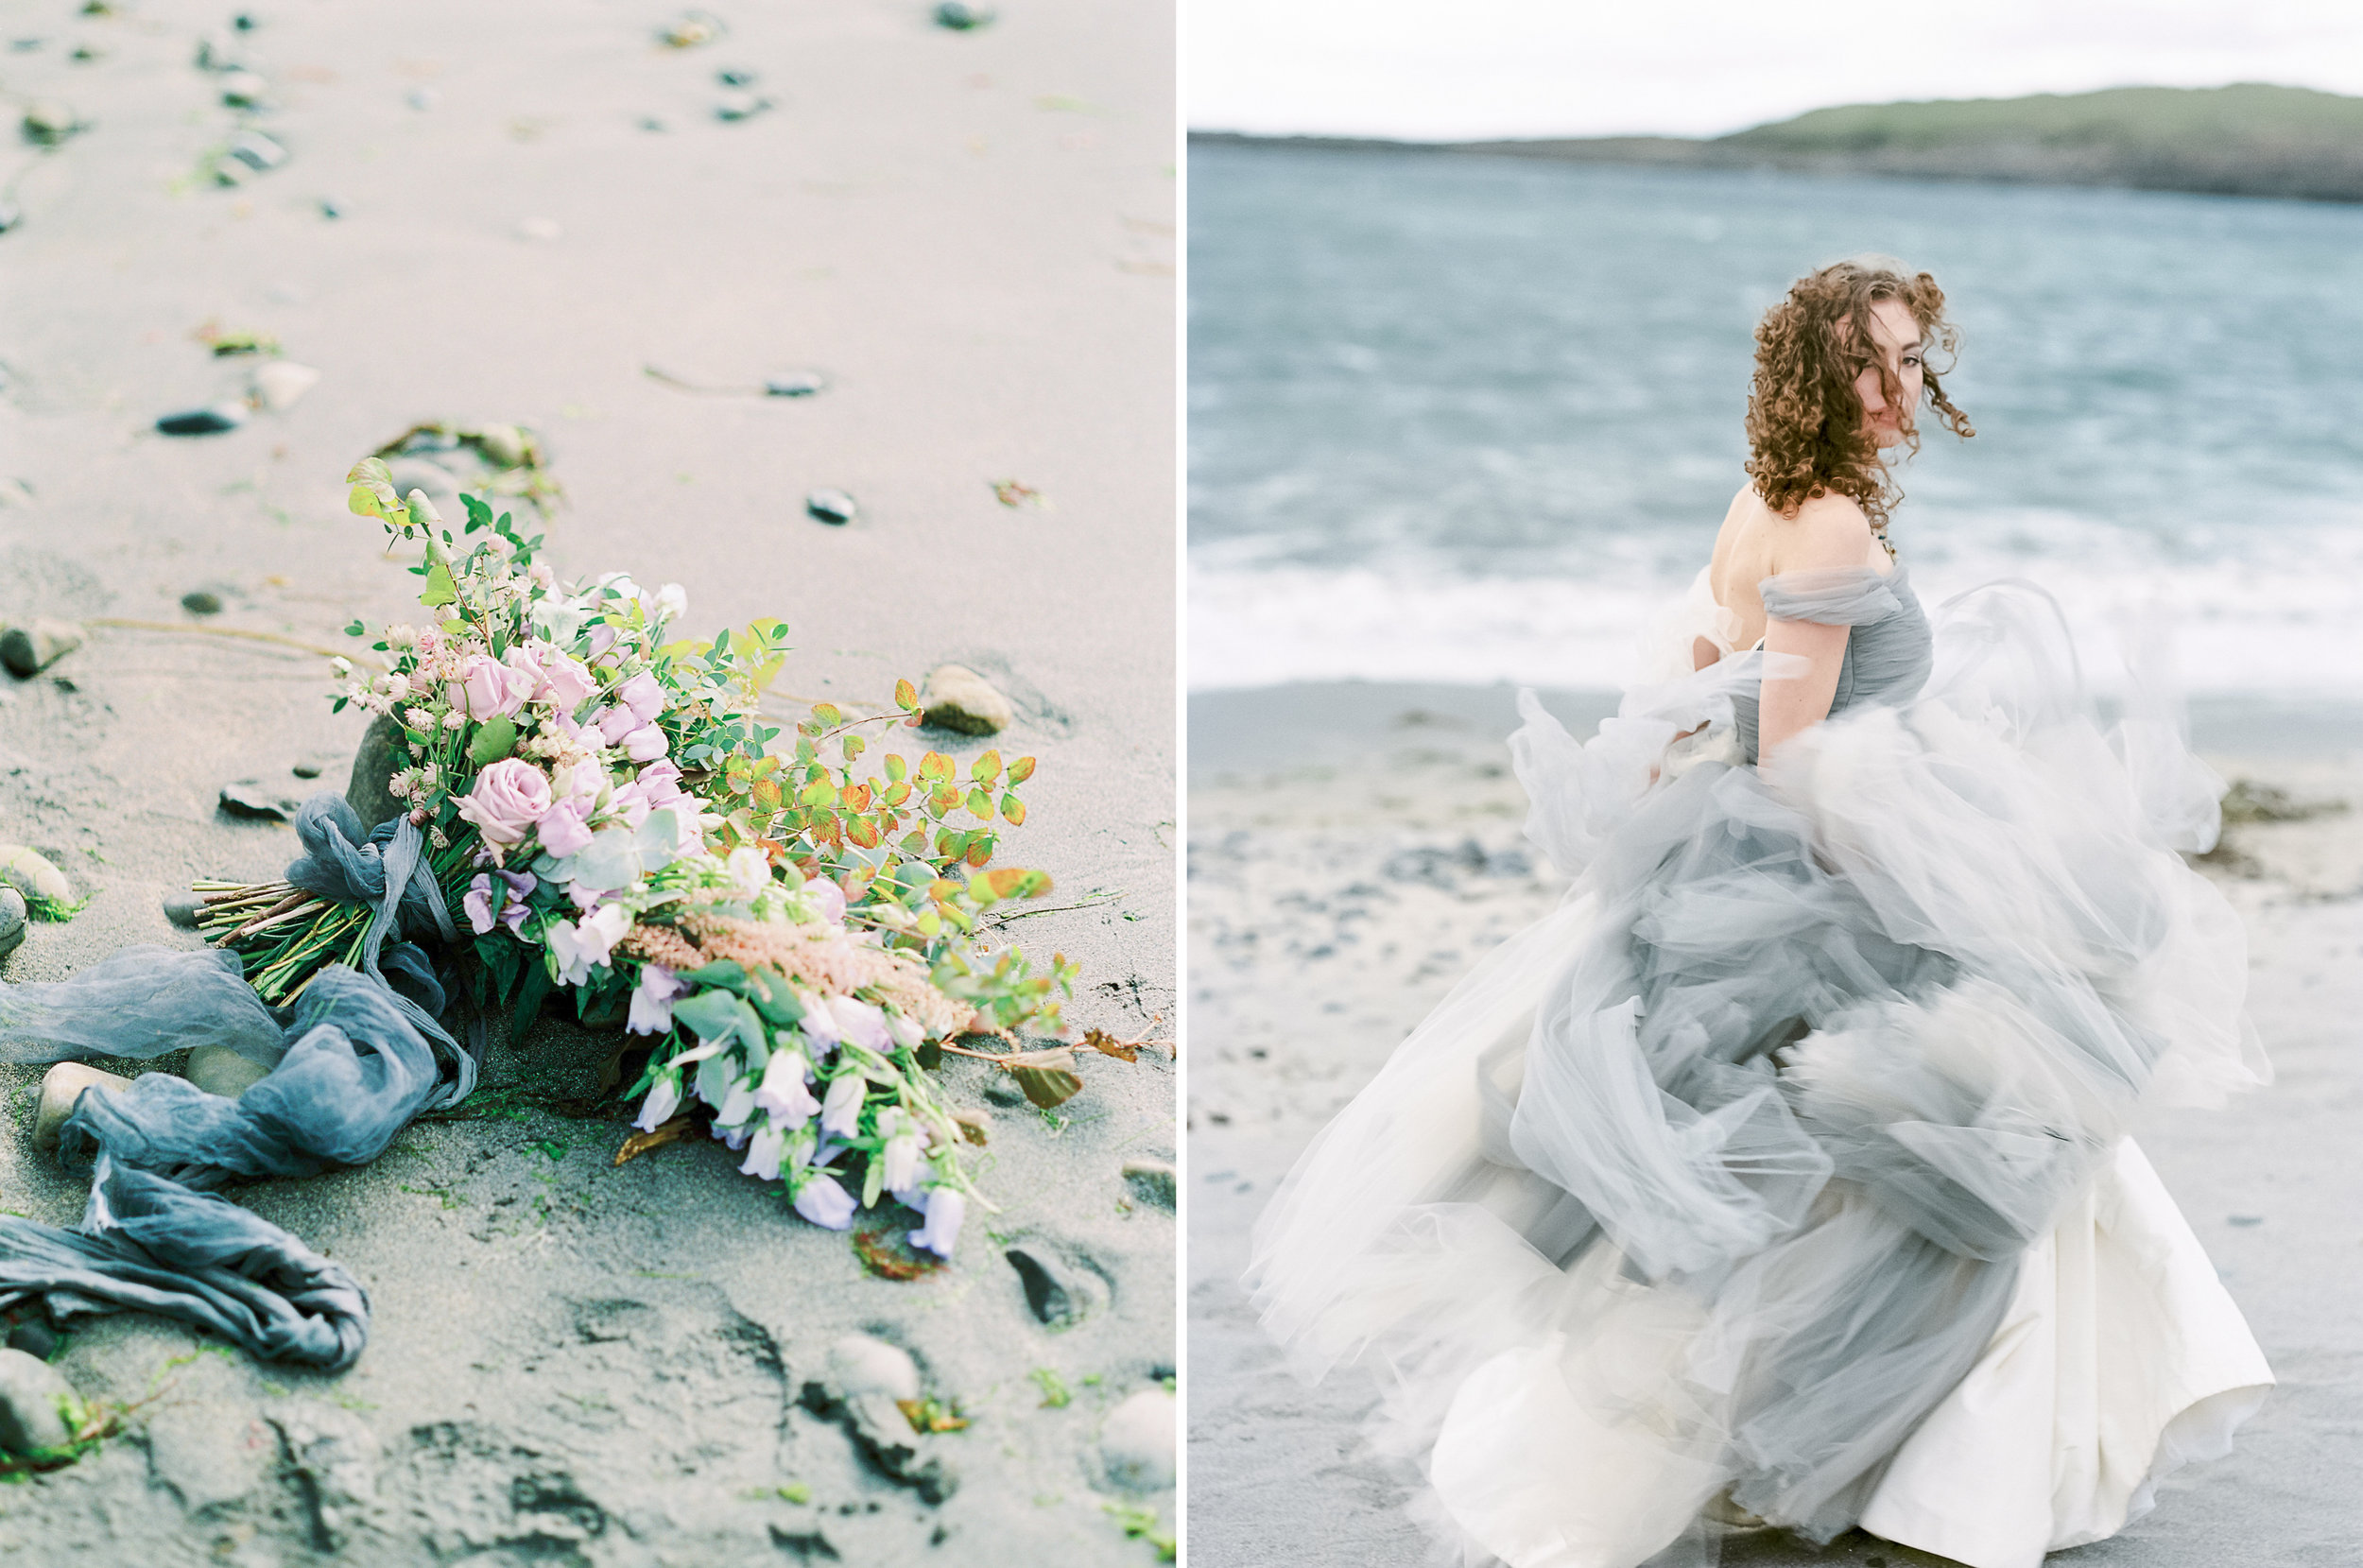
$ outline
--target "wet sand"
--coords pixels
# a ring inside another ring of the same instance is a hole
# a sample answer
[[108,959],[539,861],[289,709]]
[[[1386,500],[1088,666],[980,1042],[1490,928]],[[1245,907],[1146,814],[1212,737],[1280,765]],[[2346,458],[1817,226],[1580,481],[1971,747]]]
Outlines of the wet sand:
[[[346,466],[417,421],[521,422],[541,433],[568,498],[547,525],[556,566],[682,583],[699,631],[777,613],[795,633],[780,698],[883,704],[896,679],[957,660],[1000,682],[1020,711],[1000,750],[1042,758],[1005,861],[1050,869],[1059,891],[1009,936],[1081,961],[1074,1020],[1137,1036],[1173,1007],[1173,128],[1171,9],[1028,0],[973,33],[936,28],[923,2],[723,9],[717,42],[668,49],[665,5],[276,7],[227,42],[258,57],[285,164],[233,190],[201,177],[241,121],[194,55],[230,9],[154,0],[96,16],[62,1],[11,11],[0,71],[11,106],[62,99],[89,128],[48,151],[10,140],[0,178],[23,222],[1,236],[0,613],[199,624],[179,601],[201,589],[224,603],[205,624],[335,646],[346,621],[403,619],[416,583],[342,502]],[[974,1215],[955,1266],[913,1284],[867,1276],[843,1237],[802,1225],[716,1146],[672,1146],[613,1169],[624,1128],[540,1107],[588,1088],[604,1044],[548,1025],[495,1050],[480,1116],[417,1125],[371,1168],[235,1194],[355,1270],[371,1293],[375,1337],[356,1370],[335,1380],[211,1354],[174,1324],[127,1317],[78,1333],[59,1367],[83,1394],[130,1401],[166,1385],[121,1440],[9,1496],[0,1550],[41,1561],[741,1563],[805,1559],[1154,1562],[1112,1507],[1173,1519],[1173,1493],[1121,1491],[1101,1465],[1101,1419],[1172,1373],[1175,1221],[1122,1178],[1124,1162],[1176,1153],[1171,1058],[1086,1064],[1084,1094],[1047,1117],[957,1065],[954,1093],[993,1118],[978,1176],[1003,1213]],[[92,901],[71,923],[36,925],[0,979],[54,978],[134,940],[194,944],[159,907],[195,875],[272,876],[297,849],[287,827],[224,817],[215,796],[233,779],[341,784],[361,722],[329,713],[322,660],[277,645],[97,628],[84,647],[32,681],[0,677],[0,838],[49,852]],[[833,1339],[858,1329],[901,1343],[971,1426],[918,1440],[959,1478],[941,1504],[889,1480],[801,1399]],[[267,332],[320,380],[298,404],[218,437],[160,437],[155,418],[243,392],[254,360],[215,357],[192,335],[206,325]],[[26,1146],[36,1070],[4,1071],[0,1205],[58,1224],[79,1216],[81,1186]],[[1088,1309],[1063,1333],[1037,1321],[1005,1247],[1054,1258]],[[350,1499],[297,1463],[308,1430],[352,1459]],[[841,529],[807,518],[802,499],[823,485],[852,491],[862,514]],[[766,374],[811,368],[829,383],[817,397],[758,396]],[[726,69],[771,106],[726,122]],[[1010,478],[1044,501],[1005,508],[991,486]],[[929,733],[958,755],[988,744]]]
[[[1258,1329],[1238,1284],[1252,1222],[1302,1148],[1480,954],[1555,905],[1565,885],[1521,836],[1526,801],[1509,769],[1509,690],[1367,684],[1194,694],[1191,703],[1189,1207],[1190,1543],[1200,1568],[1424,1563],[1431,1546],[1401,1511],[1397,1478],[1357,1438],[1373,1385],[1349,1369],[1313,1388],[1293,1380]],[[2246,918],[2251,947],[2251,1011],[2278,1074],[2273,1085],[2217,1112],[2171,1112],[2141,1129],[2141,1142],[2219,1268],[2281,1380],[2227,1460],[2183,1472],[2161,1487],[2159,1508],[2117,1538],[2054,1557],[2058,1563],[2199,1568],[2247,1560],[2333,1568],[2351,1562],[2363,1520],[2351,1479],[2363,1459],[2363,1325],[2350,1306],[2358,1267],[2352,1215],[2363,1207],[2363,1178],[2349,1152],[2363,1074],[2363,750],[2338,709],[2246,702],[2198,706],[2194,734],[2217,771],[2351,809],[2304,820],[2234,827],[2227,850],[2202,866]],[[1779,1534],[1727,1542],[1727,1565],[1942,1561],[1854,1533],[1820,1555]],[[1609,707],[1603,694],[1549,693],[1545,701],[1580,733]]]

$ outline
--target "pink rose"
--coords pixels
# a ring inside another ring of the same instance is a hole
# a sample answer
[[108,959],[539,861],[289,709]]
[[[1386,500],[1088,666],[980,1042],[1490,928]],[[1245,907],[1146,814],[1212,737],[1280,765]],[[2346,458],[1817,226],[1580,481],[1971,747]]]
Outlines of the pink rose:
[[450,689],[450,700],[472,719],[481,722],[495,715],[514,715],[523,706],[524,695],[515,672],[488,654],[472,654],[461,663]]
[[678,766],[668,760],[661,760],[643,767],[638,773],[635,782],[641,795],[652,808],[661,808],[681,798],[684,792],[680,788],[681,771]]
[[647,724],[630,733],[624,742],[627,756],[634,762],[651,762],[665,755],[669,749],[669,741],[661,729],[653,724]]
[[606,744],[614,745],[622,743],[628,735],[642,727],[643,721],[627,707],[615,706],[596,710],[591,720]]
[[533,646],[522,643],[509,649],[505,662],[512,676],[512,689],[522,692],[528,701],[538,696],[546,680],[543,666]]
[[602,622],[590,628],[587,633],[589,657],[592,663],[596,663],[609,654],[618,640],[618,631],[612,627]]
[[649,673],[642,672],[624,683],[614,694],[615,699],[633,713],[643,724],[653,721],[664,709],[664,690]]
[[481,773],[458,808],[461,818],[475,824],[487,841],[509,846],[522,842],[552,805],[548,781],[539,768],[520,759],[510,758],[494,763]]
[[551,701],[562,712],[570,714],[595,693],[595,682],[581,663],[553,647],[543,647],[540,653],[546,684],[540,696]]

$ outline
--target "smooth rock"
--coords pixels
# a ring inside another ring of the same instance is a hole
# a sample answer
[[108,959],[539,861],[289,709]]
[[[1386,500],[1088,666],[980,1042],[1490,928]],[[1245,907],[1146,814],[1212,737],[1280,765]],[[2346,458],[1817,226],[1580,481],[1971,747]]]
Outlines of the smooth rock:
[[1107,1283],[1089,1268],[1073,1266],[1040,1245],[1008,1249],[1003,1255],[1017,1273],[1030,1311],[1036,1318],[1053,1331],[1068,1329],[1106,1304],[1108,1296]]
[[420,490],[438,502],[457,502],[460,482],[451,472],[439,464],[416,457],[396,458],[388,464],[391,482],[398,494],[406,496],[411,490]]
[[739,69],[722,69],[716,74],[719,85],[732,88],[750,88],[758,78],[754,72]]
[[57,145],[86,128],[70,106],[57,100],[38,100],[27,107],[21,121],[24,135],[29,140],[43,146]]
[[288,360],[275,360],[259,367],[252,376],[253,391],[264,406],[274,412],[282,412],[294,405],[320,378],[320,371]]
[[227,1047],[208,1044],[193,1047],[181,1076],[198,1090],[228,1099],[238,1099],[246,1090],[268,1075],[271,1070]]
[[227,149],[228,156],[256,173],[267,172],[285,163],[288,155],[285,146],[261,132],[250,129],[239,132],[232,138]]
[[765,379],[765,395],[774,397],[802,397],[815,395],[827,388],[826,378],[819,372],[813,370],[788,370],[767,375]]
[[922,1382],[914,1360],[900,1348],[869,1335],[852,1334],[832,1343],[827,1353],[828,1377],[832,1391],[842,1400],[879,1394],[891,1401],[920,1398]]
[[935,9],[934,20],[939,26],[953,30],[972,30],[988,25],[995,19],[996,13],[992,9],[966,3],[962,0],[944,0]]
[[81,628],[71,622],[42,618],[25,627],[12,627],[0,636],[0,663],[19,678],[28,679],[82,645]]
[[693,10],[684,13],[659,33],[660,39],[673,48],[688,48],[706,44],[721,37],[725,29],[720,20],[707,13]]
[[45,1363],[51,1361],[63,1342],[63,1336],[45,1323],[36,1319],[28,1319],[18,1323],[9,1332],[7,1338],[7,1347],[19,1351]]
[[223,75],[221,81],[221,101],[225,106],[234,108],[259,108],[267,100],[269,89],[267,79],[252,71],[233,71]]
[[83,1092],[95,1085],[116,1093],[129,1088],[131,1080],[84,1063],[68,1061],[53,1064],[43,1076],[32,1135],[33,1147],[43,1153],[56,1150],[61,1129]]
[[291,771],[295,777],[304,780],[318,779],[323,771],[321,765],[312,762],[300,762],[292,766]]
[[220,809],[232,816],[250,819],[291,821],[302,802],[301,797],[275,784],[250,779],[222,785],[218,798]]
[[842,526],[851,522],[859,514],[858,503],[848,492],[837,489],[825,488],[809,492],[805,502],[807,513],[819,521],[837,526]]
[[324,219],[335,220],[343,216],[344,209],[336,199],[322,197],[318,203],[318,209]]
[[723,94],[716,103],[716,117],[726,122],[734,122],[751,118],[771,107],[769,100],[750,92],[735,91]]
[[1014,720],[1014,708],[1008,698],[975,671],[957,664],[943,664],[927,674],[921,700],[925,723],[969,734],[989,735],[1002,732]]
[[1100,1439],[1102,1461],[1111,1483],[1132,1491],[1159,1491],[1175,1486],[1179,1418],[1178,1400],[1159,1387],[1136,1393],[1117,1405],[1103,1422]]
[[73,885],[57,866],[31,849],[18,845],[0,845],[0,883],[6,883],[28,900],[43,899],[60,903],[71,903],[74,898]]
[[175,926],[192,930],[197,929],[204,905],[201,896],[194,892],[181,892],[166,896],[163,903],[164,911],[168,921]]
[[1164,1162],[1143,1159],[1126,1161],[1122,1168],[1123,1178],[1139,1200],[1171,1213],[1176,1209],[1177,1176],[1175,1166]]
[[22,207],[10,199],[0,198],[0,233],[5,233],[19,226],[25,220]]
[[388,784],[394,774],[410,766],[403,727],[388,715],[374,717],[359,745],[344,796],[367,830],[400,815],[405,807],[390,794]]
[[0,1348],[0,1449],[19,1456],[64,1446],[73,1437],[63,1410],[79,1404],[72,1388],[56,1370],[21,1350]]
[[26,940],[28,920],[28,908],[24,895],[12,887],[0,885],[0,957],[6,957]]
[[223,609],[223,602],[218,595],[209,591],[196,590],[182,595],[180,602],[183,609],[194,614],[210,615],[218,613]]
[[381,1447],[374,1434],[354,1413],[309,1402],[290,1402],[270,1408],[266,1417],[278,1431],[287,1465],[304,1484],[305,1503],[311,1512],[315,1543],[331,1551],[341,1548],[358,1523],[375,1508]]
[[246,405],[238,402],[225,402],[212,406],[162,416],[156,422],[156,429],[162,434],[175,436],[198,436],[226,433],[242,426],[248,416]]
[[494,422],[479,426],[473,433],[478,450],[488,461],[502,469],[511,469],[526,465],[532,456],[533,443],[527,433],[515,424]]

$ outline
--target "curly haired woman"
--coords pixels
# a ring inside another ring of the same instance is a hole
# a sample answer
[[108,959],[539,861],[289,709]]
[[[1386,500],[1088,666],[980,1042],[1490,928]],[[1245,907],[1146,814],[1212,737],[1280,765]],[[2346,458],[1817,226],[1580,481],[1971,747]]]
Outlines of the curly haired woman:
[[2238,1312],[2127,1129],[2150,1107],[2209,1104],[2268,1075],[2243,1010],[2246,945],[2236,915],[2175,853],[2213,843],[2219,784],[2184,749],[2172,707],[2139,693],[2106,729],[2084,698],[2056,607],[2027,584],[1992,584],[1925,613],[1887,532],[1897,495],[1883,455],[1917,447],[1922,411],[1970,437],[1926,357],[1956,343],[1934,279],[1877,259],[1837,264],[1800,281],[1759,326],[1748,474],[1687,603],[1667,624],[1658,674],[1581,744],[1524,694],[1515,750],[1535,838],[1573,881],[1564,904],[1480,962],[1306,1153],[1258,1226],[1249,1279],[1266,1323],[1313,1376],[1346,1359],[1381,1369],[1385,1440],[1425,1473],[1417,1510],[1472,1560],[1556,1568],[1710,1560],[1723,1533],[1782,1527],[1821,1543],[1853,1527],[1979,1568],[2033,1568],[2048,1551],[2109,1537],[2147,1508],[2161,1475],[2222,1452],[2272,1379]]

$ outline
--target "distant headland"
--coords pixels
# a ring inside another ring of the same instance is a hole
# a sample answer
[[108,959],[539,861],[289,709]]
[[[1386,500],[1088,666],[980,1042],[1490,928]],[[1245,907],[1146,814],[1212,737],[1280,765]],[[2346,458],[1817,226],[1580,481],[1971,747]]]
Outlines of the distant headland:
[[1358,150],[1390,150],[1690,168],[1769,168],[1815,173],[2112,187],[2339,202],[2363,202],[2363,98],[2268,84],[2246,83],[2210,89],[2126,87],[2084,94],[1834,107],[1712,139],[1646,136],[1426,143],[1310,136],[1277,137],[1193,130],[1192,143],[1228,143]]

